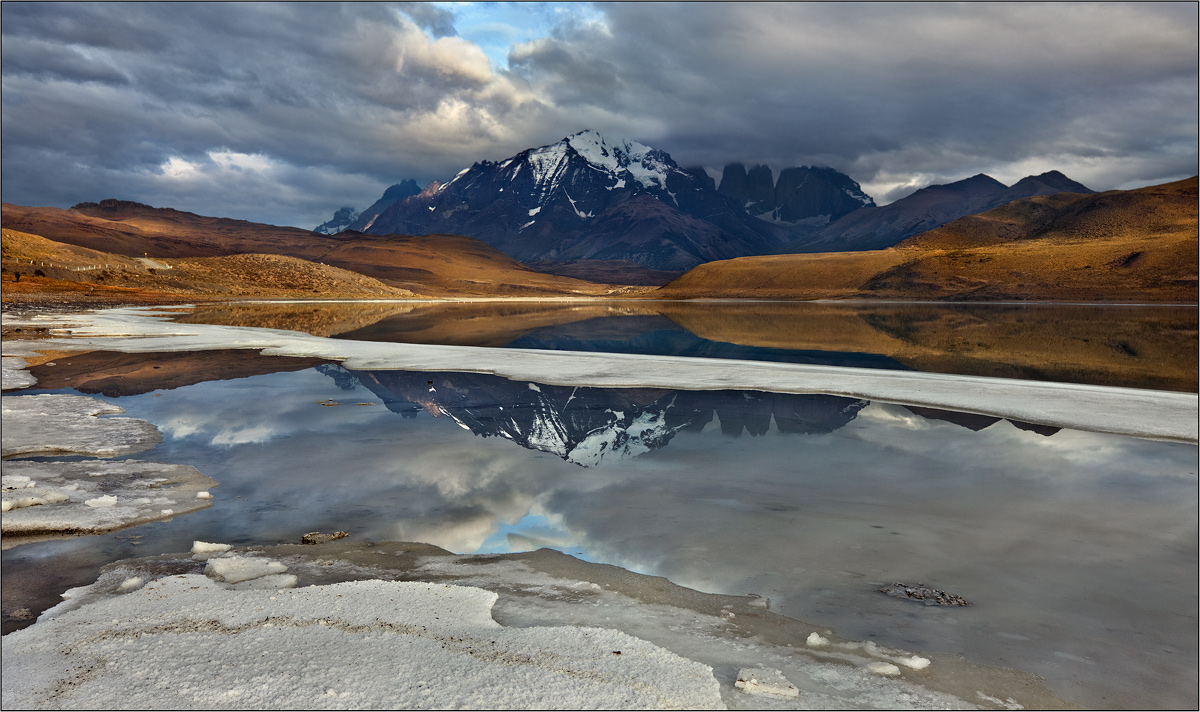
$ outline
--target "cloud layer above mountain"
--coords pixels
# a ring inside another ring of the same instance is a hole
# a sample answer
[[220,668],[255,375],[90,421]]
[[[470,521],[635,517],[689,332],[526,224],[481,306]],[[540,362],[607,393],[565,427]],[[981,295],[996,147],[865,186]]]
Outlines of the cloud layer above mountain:
[[210,214],[313,227],[343,204],[362,209],[394,181],[445,179],[478,159],[499,159],[587,127],[636,139],[669,152],[678,162],[718,170],[727,162],[830,165],[851,175],[883,203],[925,185],[985,172],[1007,183],[1054,167],[1096,189],[1138,186],[1192,175],[1197,167],[1197,7],[1193,4],[879,4],[625,3],[612,5],[142,4],[3,4],[3,193],[7,202],[65,207],[79,201],[116,197]]

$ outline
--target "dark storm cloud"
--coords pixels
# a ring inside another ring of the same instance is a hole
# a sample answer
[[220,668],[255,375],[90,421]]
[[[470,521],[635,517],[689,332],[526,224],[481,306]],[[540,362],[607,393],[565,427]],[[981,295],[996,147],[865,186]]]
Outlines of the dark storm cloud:
[[546,36],[511,48],[508,67],[493,66],[479,47],[456,35],[454,9],[423,4],[53,4],[3,3],[3,189],[5,201],[65,207],[79,201],[119,197],[200,212],[312,227],[341,205],[366,207],[390,182],[446,178],[479,159],[498,159],[590,126],[662,147],[682,163],[718,169],[730,160],[773,165],[828,164],[846,171],[880,195],[895,197],[922,185],[986,171],[1006,182],[1054,167],[1099,189],[1182,176],[1196,172],[1196,5],[1084,4],[865,5],[861,4],[626,4],[560,7],[558,24]]
[[540,85],[559,108],[603,106],[618,113],[663,117],[664,134],[652,137],[679,160],[717,167],[732,159],[781,166],[824,162],[851,172],[861,181],[915,174],[943,178],[964,177],[978,171],[1003,172],[1008,165],[1076,168],[1108,189],[1123,181],[1194,173],[1196,162],[1196,9],[1194,5],[1042,5],[773,4],[752,7],[724,4],[667,6],[633,3],[604,6],[605,22],[582,25],[516,48],[510,61]]

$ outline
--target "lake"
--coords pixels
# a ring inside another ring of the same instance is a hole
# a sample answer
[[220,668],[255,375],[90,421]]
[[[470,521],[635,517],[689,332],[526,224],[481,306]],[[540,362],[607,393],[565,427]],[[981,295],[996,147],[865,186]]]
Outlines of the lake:
[[[192,465],[219,482],[212,508],[106,535],[23,544],[3,552],[4,608],[46,608],[65,588],[93,581],[99,566],[120,558],[189,550],[193,539],[237,544],[296,542],[304,532],[346,530],[362,541],[421,541],[459,553],[498,553],[550,548],[708,592],[763,595],[776,612],[829,626],[840,636],[913,650],[961,655],[971,662],[1034,672],[1064,700],[1088,707],[1189,707],[1197,696],[1197,450],[1195,446],[874,399],[749,389],[606,388],[454,370],[410,371],[220,350],[214,342],[202,354],[96,350],[34,366],[39,392],[96,393],[162,430],[164,443],[136,458]],[[1021,305],[901,305],[588,303],[457,304],[300,304],[220,305],[175,313],[178,326],[203,323],[294,330],[339,340],[668,355],[1026,379],[1196,392],[1196,312],[1194,308]],[[895,582],[922,583],[965,598],[971,606],[926,606],[879,592]]]

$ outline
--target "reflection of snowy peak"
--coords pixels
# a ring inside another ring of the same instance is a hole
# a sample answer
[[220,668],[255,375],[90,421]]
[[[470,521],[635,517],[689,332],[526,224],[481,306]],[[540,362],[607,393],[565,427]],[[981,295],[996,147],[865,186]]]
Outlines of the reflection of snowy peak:
[[465,429],[484,437],[502,437],[530,449],[546,452],[587,468],[605,461],[633,457],[666,446],[678,432],[702,429],[718,415],[722,433],[729,436],[766,434],[774,422],[779,433],[829,432],[850,422],[867,402],[830,396],[783,394],[742,391],[674,391],[659,389],[613,389],[556,386],[522,383],[482,374],[446,373],[418,373],[398,371],[346,371],[337,366],[322,367],[341,387],[350,375],[381,398],[390,410],[411,418],[422,412],[449,417]]
[[548,145],[528,149],[500,162],[481,161],[462,171],[436,189],[391,204],[364,231],[376,234],[462,234],[487,242],[519,260],[629,259],[656,269],[685,269],[705,261],[765,252],[778,245],[784,235],[777,228],[752,218],[737,202],[719,194],[711,178],[701,169],[681,169],[667,153],[634,141],[611,139],[588,129]]

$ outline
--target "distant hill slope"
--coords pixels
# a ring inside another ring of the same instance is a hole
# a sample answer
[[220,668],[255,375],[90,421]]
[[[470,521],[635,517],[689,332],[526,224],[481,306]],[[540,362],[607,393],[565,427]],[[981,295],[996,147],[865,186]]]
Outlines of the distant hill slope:
[[5,291],[77,292],[82,290],[107,292],[122,291],[144,295],[148,293],[188,296],[241,296],[275,298],[325,297],[398,298],[413,296],[411,291],[390,286],[355,272],[282,255],[244,254],[215,257],[155,259],[127,257],[52,241],[43,237],[5,228],[3,232],[3,270],[5,274]]
[[966,215],[977,214],[1015,200],[1032,196],[1068,192],[1088,194],[1094,192],[1055,170],[1036,176],[1027,177],[1010,187],[986,175],[981,174],[949,184],[930,186],[883,207],[864,207],[847,214],[813,233],[795,238],[781,252],[820,252],[882,249],[896,245],[906,239]]
[[60,242],[126,256],[159,258],[210,257],[252,253],[284,255],[335,266],[374,278],[386,284],[424,295],[458,294],[471,295],[594,295],[607,293],[609,287],[571,278],[544,274],[523,265],[481,242],[458,235],[432,235],[417,237],[398,235],[365,235],[348,231],[332,237],[297,228],[273,226],[233,219],[208,217],[166,208],[156,208],[128,201],[106,200],[99,203],[83,203],[70,210],[2,205],[4,227],[39,235]]
[[1182,181],[1128,191],[1111,191],[1093,195],[1063,194],[1025,198],[979,215],[962,218],[886,250],[749,257],[700,265],[653,294],[665,298],[726,297],[812,299],[829,298],[887,298],[957,300],[1007,300],[1195,302],[1197,298],[1197,177]]

